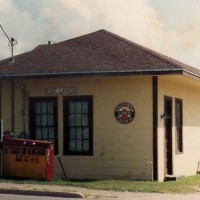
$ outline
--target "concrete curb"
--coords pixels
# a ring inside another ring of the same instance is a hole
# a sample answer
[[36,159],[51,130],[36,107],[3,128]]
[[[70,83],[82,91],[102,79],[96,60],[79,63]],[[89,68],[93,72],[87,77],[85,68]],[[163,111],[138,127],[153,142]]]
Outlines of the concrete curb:
[[70,192],[56,192],[46,191],[30,190],[26,190],[10,189],[0,189],[0,194],[12,194],[21,195],[38,196],[43,196],[54,197],[71,198],[84,198],[84,195],[80,193]]

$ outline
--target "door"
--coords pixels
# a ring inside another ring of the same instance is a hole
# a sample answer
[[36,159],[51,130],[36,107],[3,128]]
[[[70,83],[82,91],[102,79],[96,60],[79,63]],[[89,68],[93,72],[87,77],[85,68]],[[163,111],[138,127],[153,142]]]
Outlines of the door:
[[172,175],[173,173],[172,150],[172,98],[170,97],[165,97],[164,100],[164,115],[165,133],[165,175]]

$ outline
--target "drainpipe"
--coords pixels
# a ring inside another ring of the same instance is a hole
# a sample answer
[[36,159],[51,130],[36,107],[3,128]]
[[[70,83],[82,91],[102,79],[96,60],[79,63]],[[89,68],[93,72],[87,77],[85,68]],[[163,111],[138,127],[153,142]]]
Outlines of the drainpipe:
[[[2,115],[2,105],[1,107],[2,101],[2,83],[0,80],[0,118],[1,122],[0,120],[1,125],[0,129],[1,127],[0,133],[1,131],[0,140],[1,142],[3,139],[3,130]],[[3,174],[3,152],[1,148],[0,153],[0,175],[2,178]]]
[[2,81],[0,81],[0,125],[1,123],[0,130],[0,141],[4,140],[3,139],[3,125],[2,110]]
[[14,95],[15,91],[15,85],[14,80],[11,80],[11,132],[14,133],[14,135],[15,137],[15,132],[14,132],[15,128],[15,123],[14,125],[15,119],[15,112],[14,114],[15,108],[15,93]]
[[2,82],[0,80],[0,119],[2,119],[2,104],[1,106],[2,102]]
[[22,99],[23,97],[22,102],[22,113],[23,117],[22,115],[23,119],[23,123],[22,121],[23,125],[22,123],[23,131],[23,133],[26,133],[26,88],[24,83],[23,82],[22,89]]

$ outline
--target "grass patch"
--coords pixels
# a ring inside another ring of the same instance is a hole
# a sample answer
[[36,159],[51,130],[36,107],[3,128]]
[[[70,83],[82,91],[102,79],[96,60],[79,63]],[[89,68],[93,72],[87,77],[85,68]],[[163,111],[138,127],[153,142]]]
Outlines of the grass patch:
[[134,181],[112,180],[66,180],[56,179],[50,182],[37,180],[11,179],[0,179],[0,182],[9,182],[21,184],[34,184],[57,185],[68,186],[81,187],[91,189],[103,190],[124,191],[138,192],[165,193],[187,193],[196,192],[199,187],[200,190],[200,175],[195,175],[197,176],[192,176],[184,178],[180,180],[160,183],[161,182],[139,181]]

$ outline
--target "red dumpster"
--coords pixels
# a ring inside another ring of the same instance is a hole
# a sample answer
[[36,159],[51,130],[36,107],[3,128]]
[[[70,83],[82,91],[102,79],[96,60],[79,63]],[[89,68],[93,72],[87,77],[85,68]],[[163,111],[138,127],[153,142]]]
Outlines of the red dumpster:
[[3,174],[4,176],[24,178],[42,179],[47,180],[49,181],[53,179],[53,163],[54,151],[53,144],[50,142],[39,141],[37,140],[17,139],[8,137],[4,137],[3,141],[1,145],[3,149]]

